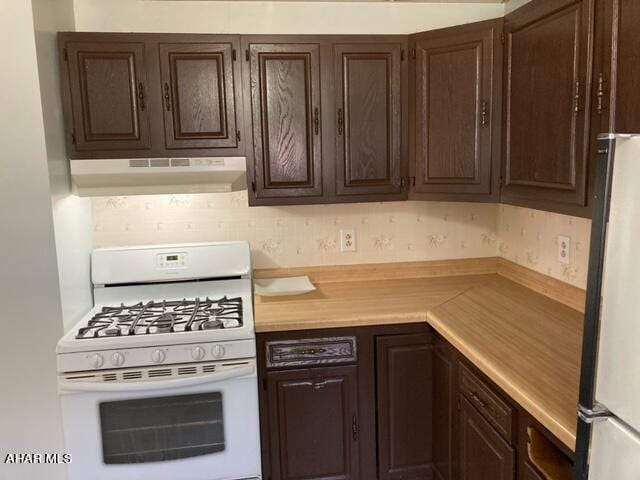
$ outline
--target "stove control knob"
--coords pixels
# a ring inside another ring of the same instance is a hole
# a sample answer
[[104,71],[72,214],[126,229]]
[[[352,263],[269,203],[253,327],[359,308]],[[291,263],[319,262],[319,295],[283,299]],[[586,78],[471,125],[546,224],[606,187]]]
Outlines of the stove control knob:
[[159,349],[152,351],[151,357],[152,361],[157,364],[161,363],[165,360],[166,356],[165,352]]
[[94,368],[101,368],[104,363],[104,359],[101,354],[96,353],[96,354],[91,355],[88,357],[90,365]]
[[212,354],[214,358],[218,359],[223,358],[226,352],[225,353],[225,348],[221,345],[214,345],[212,348]]
[[196,346],[196,347],[192,349],[191,354],[193,359],[197,361],[198,361],[202,360],[205,356],[206,352],[205,351],[202,347],[198,346]]
[[122,366],[125,362],[125,358],[123,354],[119,352],[115,352],[111,357],[111,364],[116,367],[118,367]]

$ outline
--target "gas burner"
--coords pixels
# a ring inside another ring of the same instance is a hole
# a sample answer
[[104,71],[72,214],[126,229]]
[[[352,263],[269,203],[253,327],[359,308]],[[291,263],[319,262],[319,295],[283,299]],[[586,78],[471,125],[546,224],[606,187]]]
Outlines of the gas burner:
[[149,302],[145,303],[141,302],[134,305],[106,306],[90,320],[86,326],[79,329],[76,338],[81,339],[116,336],[154,334],[216,329],[236,328],[242,326],[242,298],[230,298],[225,297],[217,300],[196,298],[192,300]]

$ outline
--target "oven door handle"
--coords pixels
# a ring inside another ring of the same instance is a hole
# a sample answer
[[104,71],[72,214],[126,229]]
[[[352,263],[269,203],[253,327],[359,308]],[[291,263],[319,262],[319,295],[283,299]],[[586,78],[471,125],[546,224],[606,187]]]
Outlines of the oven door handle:
[[116,382],[85,382],[60,379],[58,385],[58,393],[65,394],[87,392],[126,392],[159,390],[198,386],[235,378],[249,376],[255,373],[255,365],[246,365],[227,369],[221,372],[184,378],[161,380],[130,381]]

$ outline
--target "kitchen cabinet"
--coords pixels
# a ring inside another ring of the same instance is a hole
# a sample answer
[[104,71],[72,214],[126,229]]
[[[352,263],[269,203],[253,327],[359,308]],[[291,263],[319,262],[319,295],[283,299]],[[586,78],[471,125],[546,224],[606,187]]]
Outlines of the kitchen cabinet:
[[262,40],[245,39],[243,44],[248,62],[248,67],[245,71],[245,92],[250,109],[248,116],[253,126],[253,145],[250,178],[252,172],[251,187],[256,199],[268,198],[277,203],[278,198],[292,198],[307,200],[313,197],[320,199],[323,193],[322,127],[321,122],[320,41],[309,39],[307,43],[294,43],[291,38],[280,44],[275,39],[267,44]]
[[536,470],[530,464],[526,463],[524,465],[524,470],[522,479],[525,480],[544,480],[542,476],[538,474]]
[[431,405],[432,401],[433,336],[429,334],[415,334],[381,336],[376,339],[377,410],[378,420],[378,452],[379,480],[424,479],[432,479],[431,462],[433,421]]
[[403,128],[402,43],[339,43],[333,45],[335,80],[334,84],[336,117],[335,142],[335,190],[336,197],[341,198],[351,195],[383,195],[389,199],[401,199],[404,177],[402,132]]
[[589,137],[590,133],[592,50],[594,27],[594,0],[547,0],[532,2],[506,16],[504,28],[505,34],[503,147],[504,165],[501,201],[506,203],[576,215],[588,215],[587,209]]
[[515,451],[476,410],[465,398],[460,396],[460,423],[459,438],[460,480],[513,480],[515,476]]
[[243,154],[241,106],[239,92],[241,83],[237,51],[240,45],[238,36],[216,35],[85,33],[59,33],[62,73],[62,95],[67,127],[68,154],[71,159],[201,156],[234,156]]
[[234,75],[234,59],[240,46],[237,38],[230,37],[225,43],[222,38],[218,38],[216,43],[204,41],[196,43],[188,42],[166,42],[162,39],[158,47],[163,104],[164,108],[164,130],[165,146],[167,150],[186,150],[197,149],[207,150],[223,148],[231,149],[239,147],[240,135],[236,119],[235,91],[240,89],[234,82],[239,81],[239,75]]
[[336,479],[353,480],[359,478],[358,435],[357,366],[340,366],[301,370],[269,372],[266,377],[267,392],[269,405],[269,429],[272,461],[271,479],[276,480],[313,479]]
[[411,70],[411,96],[413,188],[410,193],[411,198],[439,200],[482,201],[495,201],[499,194],[501,113],[502,19],[498,19],[412,35],[409,40],[413,59]]
[[455,352],[449,344],[438,336],[434,343],[432,374],[432,388],[433,444],[432,453],[433,469],[438,480],[451,480],[455,478],[455,462],[454,455],[457,443],[455,437],[456,426],[455,422],[456,402],[456,373],[457,369]]
[[141,36],[117,36],[100,39],[86,38],[81,34],[68,34],[61,37],[63,67],[64,103],[69,124],[67,142],[70,154],[75,152],[87,154],[102,152],[133,151],[148,154],[151,148],[148,87],[147,57],[151,54]]
[[640,102],[640,37],[637,32],[640,21],[640,3],[634,0],[603,0],[597,3],[599,19],[596,46],[596,67],[594,71],[594,113],[601,118],[601,125],[597,133],[615,132],[620,133],[640,133],[640,111],[637,107]]

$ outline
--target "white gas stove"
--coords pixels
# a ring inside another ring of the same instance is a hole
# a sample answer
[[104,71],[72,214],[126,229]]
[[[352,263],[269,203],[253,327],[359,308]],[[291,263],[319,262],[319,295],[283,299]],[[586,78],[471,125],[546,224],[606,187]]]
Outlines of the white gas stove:
[[207,244],[152,246],[94,250],[92,257],[92,273],[95,307],[59,341],[57,348],[58,384],[61,396],[67,446],[74,459],[69,465],[70,478],[103,480],[117,478],[122,480],[139,478],[223,480],[260,478],[258,407],[250,252],[247,242],[224,242]]

